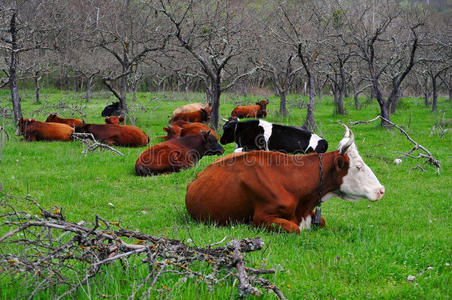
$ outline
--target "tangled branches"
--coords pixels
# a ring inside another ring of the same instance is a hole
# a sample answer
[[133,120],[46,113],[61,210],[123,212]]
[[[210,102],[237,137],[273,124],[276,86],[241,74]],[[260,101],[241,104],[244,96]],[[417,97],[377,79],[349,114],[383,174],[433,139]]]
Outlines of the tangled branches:
[[82,142],[83,144],[87,146],[87,148],[81,152],[84,154],[88,154],[86,153],[92,152],[99,148],[100,149],[105,149],[110,151],[120,156],[124,156],[124,154],[118,150],[112,147],[102,143],[98,142],[95,138],[92,133],[74,133],[76,132],[72,133],[72,138],[73,136],[74,140],[78,140]]
[[[367,124],[376,120],[381,119],[383,120],[392,126],[398,129],[410,142],[414,144],[413,148],[399,157],[397,158],[400,159],[407,157],[418,159],[425,159],[425,162],[431,164],[437,168],[437,173],[440,174],[440,168],[441,166],[439,161],[435,158],[433,156],[430,151],[421,145],[411,138],[405,130],[396,124],[385,118],[379,115],[371,120],[363,121],[349,121],[349,124],[352,126],[359,124]],[[418,150],[425,152],[420,154],[419,152],[417,156],[413,156],[412,153]]]
[[[85,286],[109,265],[119,262],[124,270],[134,265],[146,265],[147,275],[132,290],[129,299],[150,297],[152,292],[158,292],[156,283],[165,274],[178,277],[180,282],[190,278],[206,284],[211,288],[227,280],[238,278],[240,296],[245,297],[251,294],[262,294],[260,289],[273,290],[278,298],[285,299],[277,287],[261,275],[276,272],[268,269],[256,269],[247,267],[243,255],[245,253],[262,249],[264,244],[261,238],[237,240],[233,240],[225,247],[215,247],[211,245],[204,248],[188,246],[182,241],[149,235],[121,228],[119,222],[109,222],[96,215],[94,225],[90,227],[83,222],[75,223],[66,221],[60,206],[48,211],[42,208],[37,202],[30,198],[19,199],[4,194],[1,205],[8,208],[8,212],[0,216],[2,232],[8,231],[0,239],[0,277],[13,276],[23,284],[29,298],[33,298],[41,291],[53,288],[58,290],[58,299],[74,294]],[[28,202],[39,209],[40,215],[33,215],[24,211],[19,211],[9,204],[11,200]]]

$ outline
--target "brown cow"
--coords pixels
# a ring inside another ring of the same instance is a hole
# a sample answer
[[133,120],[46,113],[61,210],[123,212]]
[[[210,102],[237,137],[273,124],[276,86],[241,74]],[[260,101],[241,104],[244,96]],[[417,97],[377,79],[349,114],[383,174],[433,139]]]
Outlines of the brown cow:
[[146,146],[149,142],[149,138],[142,130],[137,127],[128,125],[100,124],[84,124],[75,128],[75,132],[80,133],[92,133],[95,138],[100,140],[109,145],[123,146],[128,147],[135,147]]
[[364,198],[375,201],[383,197],[385,190],[369,167],[362,160],[354,143],[353,133],[346,127],[346,132],[336,151],[321,154],[299,155],[288,155],[280,152],[256,151],[228,155],[224,158],[217,161],[198,174],[196,179],[188,185],[186,196],[186,207],[191,216],[195,219],[207,222],[213,222],[223,225],[236,222],[251,222],[255,226],[262,226],[268,229],[279,228],[289,232],[299,233],[300,229],[310,228],[313,208],[319,200],[323,202],[332,197],[340,197],[345,200],[354,201]]
[[30,141],[39,141],[43,140],[48,141],[70,141],[73,140],[71,136],[75,129],[68,125],[60,123],[48,122],[42,122],[32,119],[25,119],[21,118],[18,122],[18,135],[23,135],[25,140]]
[[193,103],[185,105],[184,105],[177,108],[172,112],[173,116],[180,113],[191,112],[198,111],[201,109],[205,109],[211,105],[210,103]]
[[267,106],[269,102],[268,100],[261,100],[254,105],[242,106],[238,106],[232,111],[231,115],[232,117],[243,118],[265,118],[267,114],[266,109]]
[[79,119],[69,118],[61,118],[56,115],[58,114],[51,114],[47,117],[46,122],[49,122],[60,123],[68,125],[74,128],[84,123],[85,122]]
[[105,124],[108,124],[119,125],[124,122],[124,117],[120,116],[110,116],[105,118]]
[[173,123],[167,127],[162,129],[167,132],[167,136],[161,137],[166,140],[180,137],[192,135],[200,135],[202,131],[210,131],[212,135],[214,135],[217,140],[219,140],[218,136],[211,128],[206,125],[202,123],[196,122],[192,123],[182,120],[178,120]]
[[224,149],[220,146],[214,136],[209,133],[211,132],[204,132],[200,135],[196,135],[183,137],[176,139],[172,139],[158,144],[148,148],[140,155],[136,162],[135,171],[138,176],[145,176],[156,175],[164,173],[177,172],[195,165],[197,161],[205,155],[214,155],[224,153]]
[[180,113],[175,115],[169,122],[170,124],[178,120],[184,120],[190,122],[206,122],[210,120],[211,107],[207,107],[206,109],[201,109],[197,111],[193,112]]

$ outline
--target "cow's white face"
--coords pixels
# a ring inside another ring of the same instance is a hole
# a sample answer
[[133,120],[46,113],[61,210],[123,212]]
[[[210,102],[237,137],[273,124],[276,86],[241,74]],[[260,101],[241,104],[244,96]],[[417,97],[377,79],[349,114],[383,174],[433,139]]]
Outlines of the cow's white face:
[[376,201],[382,198],[385,192],[384,186],[382,186],[373,172],[364,162],[359,154],[356,146],[354,143],[353,133],[346,127],[346,133],[343,138],[338,147],[340,152],[345,151],[345,154],[350,158],[348,173],[343,177],[343,181],[339,188],[338,195],[342,198],[349,201],[356,201],[365,198],[371,201]]

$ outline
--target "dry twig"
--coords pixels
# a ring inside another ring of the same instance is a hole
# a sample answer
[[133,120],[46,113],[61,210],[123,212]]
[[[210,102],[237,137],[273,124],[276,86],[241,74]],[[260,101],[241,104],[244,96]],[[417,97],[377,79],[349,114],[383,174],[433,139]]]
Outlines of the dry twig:
[[[262,277],[262,274],[273,274],[274,270],[255,269],[246,266],[244,253],[261,250],[264,244],[261,238],[237,240],[232,240],[226,247],[206,248],[192,247],[179,240],[157,237],[121,228],[119,222],[108,222],[97,215],[93,227],[85,226],[83,222],[74,223],[65,220],[61,208],[54,208],[50,211],[45,210],[35,201],[28,197],[21,199],[6,195],[2,195],[0,203],[9,211],[0,216],[2,232],[6,232],[0,239],[3,247],[0,247],[0,279],[11,275],[23,285],[19,290],[32,300],[40,291],[51,289],[60,293],[58,299],[68,296],[76,297],[77,291],[83,290],[90,279],[100,275],[107,266],[116,262],[121,262],[123,267],[136,268],[141,265],[146,264],[148,272],[143,279],[133,278],[138,282],[133,289],[129,299],[133,299],[141,292],[141,298],[149,298],[152,292],[171,291],[170,287],[160,291],[156,288],[159,278],[164,274],[172,274],[180,277],[184,281],[190,278],[198,282],[203,282],[211,288],[228,279],[238,278],[240,297],[247,297],[250,293],[260,294],[271,289],[279,299],[285,299],[283,294],[273,283]],[[17,210],[9,202],[28,203],[39,209],[39,215]],[[138,260],[133,257],[143,258]]]
[[[360,124],[367,124],[376,120],[381,119],[385,121],[390,124],[394,127],[398,129],[410,142],[414,144],[413,148],[406,153],[398,157],[400,159],[407,157],[413,158],[417,159],[424,158],[426,162],[436,167],[437,169],[437,173],[440,174],[440,168],[441,166],[439,161],[435,158],[433,156],[430,151],[421,145],[411,138],[405,130],[396,124],[385,118],[379,115],[374,118],[370,120],[364,121],[349,121],[350,126],[354,126]],[[416,156],[410,155],[415,151],[422,150],[425,153],[420,153]]]
[[124,154],[123,153],[108,145],[98,142],[95,138],[92,133],[75,133],[75,131],[72,135],[73,138],[80,141],[85,145],[88,147],[81,153],[86,154],[90,152],[94,152],[95,150],[99,148],[108,150],[120,156],[124,156]]

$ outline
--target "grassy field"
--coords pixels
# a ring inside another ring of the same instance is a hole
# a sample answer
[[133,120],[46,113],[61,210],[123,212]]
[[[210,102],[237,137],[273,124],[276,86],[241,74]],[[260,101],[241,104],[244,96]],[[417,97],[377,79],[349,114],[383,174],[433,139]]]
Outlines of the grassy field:
[[[262,237],[268,246],[268,250],[249,254],[247,259],[251,266],[274,268],[278,272],[267,277],[278,285],[287,299],[450,299],[452,294],[452,157],[451,150],[452,132],[447,132],[443,140],[438,133],[430,134],[433,125],[443,118],[452,127],[452,106],[446,98],[439,101],[439,112],[433,113],[423,105],[423,100],[403,98],[391,121],[403,126],[410,135],[429,150],[442,164],[440,177],[433,166],[423,165],[427,172],[410,169],[421,163],[413,159],[406,159],[399,165],[392,164],[395,158],[411,149],[411,145],[399,131],[382,129],[377,122],[353,127],[357,145],[363,158],[386,188],[386,194],[380,201],[373,203],[366,200],[352,203],[334,197],[322,206],[326,227],[319,230],[305,231],[298,235],[268,232],[245,225],[218,227],[193,222],[187,214],[184,202],[187,183],[218,157],[204,157],[196,167],[174,174],[143,178],[134,175],[134,163],[145,147],[136,149],[120,148],[124,157],[101,151],[83,155],[84,146],[79,142],[68,143],[50,142],[23,142],[20,137],[12,136],[15,130],[11,119],[3,120],[13,139],[0,148],[0,182],[3,192],[20,197],[27,195],[37,200],[44,207],[62,206],[69,221],[93,220],[96,213],[111,221],[120,219],[123,227],[155,235],[188,240],[187,219],[191,234],[198,245],[212,244],[227,236],[226,242],[234,238]],[[137,119],[137,125],[151,137],[151,144],[157,144],[173,109],[189,101],[201,101],[203,95],[168,93],[153,94],[143,93],[138,95],[138,100],[129,104]],[[85,107],[86,122],[102,123],[101,112],[104,106],[113,100],[108,93],[97,93],[90,104],[84,104],[83,95],[69,92],[43,91],[43,104],[34,104],[31,91],[22,94],[24,116],[43,120],[54,111],[65,117],[72,117],[71,110],[55,107],[59,102]],[[327,139],[333,151],[345,132],[340,122],[371,119],[379,113],[377,104],[362,98],[364,109],[355,111],[351,99],[346,99],[347,115],[335,116],[332,100],[326,97],[316,106],[316,117],[319,127],[318,133]],[[143,276],[139,268],[124,275],[118,266],[112,266],[109,271],[77,295],[81,299],[91,299],[103,296],[112,299],[121,299],[130,294],[137,281]],[[169,292],[151,296],[172,299],[227,299],[238,297],[237,282],[230,282],[209,291],[206,285],[194,281],[179,285]],[[302,97],[294,94],[288,98],[289,117],[282,119],[277,113],[279,106],[278,98],[270,97],[268,121],[293,125],[302,125],[306,110],[297,108]],[[3,278],[0,283],[0,298],[7,299],[26,296],[27,292],[22,289],[20,282],[12,278]],[[236,103],[254,103],[257,98],[223,95],[220,111],[222,116],[227,117]],[[11,107],[9,93],[4,90],[0,92],[0,107]],[[156,285],[173,286],[178,278],[167,276]],[[235,145],[227,145],[225,155],[233,151]],[[52,296],[50,291],[39,295],[43,299]],[[274,299],[274,294],[270,293],[259,298]],[[406,280],[409,275],[417,276],[411,283]],[[24,208],[23,202],[13,203]]]

